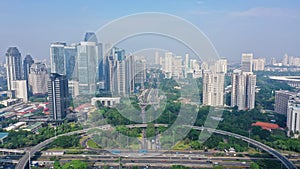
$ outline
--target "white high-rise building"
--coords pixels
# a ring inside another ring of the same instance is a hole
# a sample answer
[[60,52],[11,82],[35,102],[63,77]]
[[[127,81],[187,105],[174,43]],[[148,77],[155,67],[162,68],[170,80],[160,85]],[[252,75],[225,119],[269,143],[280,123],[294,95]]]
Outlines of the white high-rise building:
[[172,52],[166,52],[165,55],[164,62],[164,66],[163,68],[166,74],[167,73],[172,74],[172,69],[173,63],[172,65],[173,59],[173,58],[172,54],[173,56]]
[[[290,98],[288,103],[287,118],[287,126],[288,130],[287,135],[290,137],[294,136],[292,137],[298,138],[300,133],[299,134],[300,130],[300,95],[298,94],[299,95]],[[293,133],[294,135],[291,134]]]
[[30,71],[28,80],[29,88],[32,94],[46,94],[47,92],[47,82],[49,78],[48,71],[47,73],[47,68],[45,64],[40,62],[36,62],[30,67]]
[[185,55],[184,70],[184,76],[187,77],[187,74],[192,71],[190,69],[190,64],[189,55],[187,52]]
[[223,106],[224,104],[224,80],[225,74],[223,73],[216,73],[209,70],[203,72],[203,105],[218,106]]
[[15,97],[18,98],[22,99],[24,101],[22,102],[27,102],[28,101],[28,97],[27,84],[26,80],[14,80],[16,81],[12,81],[11,84],[11,90],[14,90],[15,92]]
[[256,59],[253,59],[253,71],[263,71],[265,67],[265,58],[260,58]]
[[175,56],[177,57],[173,57],[172,62],[172,77],[178,78],[182,78],[183,76],[183,72],[182,57],[180,56]]
[[212,65],[208,65],[209,68],[203,70],[203,105],[218,106],[223,106],[224,104],[224,86],[225,72],[227,65],[224,65],[223,58],[222,60],[218,60],[214,63]]
[[218,72],[225,73],[226,75],[227,71],[227,59],[226,58],[222,58],[218,60],[217,60],[213,66],[215,66],[216,72]]
[[243,72],[252,72],[253,56],[253,54],[251,53],[242,53],[241,69]]
[[240,70],[234,70],[232,74],[232,80],[231,78],[232,85],[231,102],[231,107],[238,106],[238,110],[253,109],[255,105],[255,95],[256,79],[256,75],[252,75],[254,74],[251,72],[244,72]]

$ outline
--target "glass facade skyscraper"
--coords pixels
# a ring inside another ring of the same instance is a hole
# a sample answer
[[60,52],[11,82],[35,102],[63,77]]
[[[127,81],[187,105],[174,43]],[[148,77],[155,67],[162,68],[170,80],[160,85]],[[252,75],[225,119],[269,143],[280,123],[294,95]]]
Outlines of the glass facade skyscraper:
[[23,66],[23,72],[24,80],[28,81],[28,77],[30,72],[30,68],[31,66],[34,62],[34,61],[31,56],[32,55],[27,54],[25,58],[24,57]]
[[6,60],[7,78],[7,82],[8,90],[12,90],[12,81],[19,80],[23,79],[22,78],[22,71],[21,66],[22,68],[21,58],[21,54],[17,48],[18,47],[11,47],[7,50],[6,55]]
[[56,42],[57,43],[52,43],[50,46],[50,59],[51,69],[51,73],[55,73],[63,75],[66,75],[66,71],[65,56],[64,48],[66,45],[66,43]]
[[61,121],[65,119],[67,112],[69,104],[68,82],[68,81],[65,75],[61,75],[56,73],[52,73],[50,74],[50,78],[48,81],[48,92],[49,102],[50,118],[57,121]]

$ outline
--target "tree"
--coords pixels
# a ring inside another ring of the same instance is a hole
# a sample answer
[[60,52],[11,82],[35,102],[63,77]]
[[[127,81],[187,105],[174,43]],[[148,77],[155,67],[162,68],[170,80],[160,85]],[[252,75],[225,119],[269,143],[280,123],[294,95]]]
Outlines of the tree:
[[64,169],[86,169],[88,168],[88,164],[85,162],[78,160],[74,160],[72,161],[67,163],[61,168]]
[[260,169],[259,165],[256,163],[252,162],[250,165],[250,169]]
[[153,123],[148,123],[150,124],[147,124],[146,132],[146,136],[147,138],[155,136],[156,132],[155,134],[155,127]]

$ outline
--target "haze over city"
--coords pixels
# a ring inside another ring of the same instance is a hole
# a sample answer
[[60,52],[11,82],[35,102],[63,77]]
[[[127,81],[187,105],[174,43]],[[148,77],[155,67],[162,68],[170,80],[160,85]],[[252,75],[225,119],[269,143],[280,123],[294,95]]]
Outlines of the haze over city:
[[300,168],[300,100],[300,1],[259,0],[239,1],[196,0],[152,1],[91,0],[78,2],[53,1],[13,0],[0,2],[0,83],[0,169],[177,169],[211,168],[216,169],[230,168],[269,169],[293,169]]
[[[145,12],[160,12],[172,14],[183,18],[194,24],[205,33],[215,46],[221,57],[226,57],[230,61],[234,61],[239,60],[241,52],[253,52],[256,57],[264,57],[268,59],[273,57],[280,58],[286,53],[292,56],[300,56],[299,46],[300,24],[299,20],[300,12],[300,2],[296,1],[264,0],[244,1],[234,0],[229,3],[226,1],[217,1],[195,0],[188,1],[178,0],[170,2],[168,1],[132,1],[130,4],[125,1],[97,1],[71,2],[51,1],[45,2],[12,0],[14,1],[0,1],[1,40],[0,43],[0,51],[1,61],[3,61],[5,52],[7,46],[17,46],[23,55],[29,53],[33,56],[39,59],[49,59],[49,46],[51,42],[64,41],[68,43],[73,43],[81,40],[85,32],[90,31],[96,31],[105,24],[120,17],[136,13]],[[176,51],[181,54],[186,51]]]

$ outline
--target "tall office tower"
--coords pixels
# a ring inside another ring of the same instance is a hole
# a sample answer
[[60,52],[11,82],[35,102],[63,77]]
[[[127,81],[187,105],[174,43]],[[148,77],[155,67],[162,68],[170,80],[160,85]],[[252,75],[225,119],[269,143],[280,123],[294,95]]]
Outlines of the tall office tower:
[[134,55],[130,55],[126,57],[126,83],[127,93],[133,93],[135,90],[136,78],[135,80],[136,70],[136,66],[135,59]]
[[291,97],[295,97],[296,95],[296,93],[285,90],[278,90],[280,91],[275,91],[275,112],[280,114],[287,115],[288,104],[290,96]]
[[52,119],[57,121],[61,121],[65,119],[67,112],[69,104],[68,84],[68,81],[65,75],[61,75],[56,73],[51,73],[48,82],[48,88],[49,106],[51,120]]
[[232,80],[231,78],[232,85],[231,102],[231,107],[238,106],[238,110],[253,109],[255,105],[255,95],[256,79],[256,75],[252,75],[254,74],[251,72],[243,72],[240,70],[234,70],[232,74]]
[[126,94],[127,93],[126,78],[126,69],[125,65],[126,63],[125,58],[126,60],[125,54],[125,50],[123,49],[116,49],[114,55],[115,53],[115,68],[113,76],[114,80],[114,87],[112,91],[115,95],[121,95],[121,96]]
[[80,94],[89,95],[94,95],[96,92],[96,83],[98,82],[99,78],[99,55],[98,51],[99,51],[97,44],[94,42],[81,42],[77,47],[77,70],[78,74],[77,76],[79,84],[79,88]]
[[66,75],[68,79],[77,79],[77,72],[75,68],[76,62],[77,50],[77,46],[78,45],[74,44],[69,46],[64,46],[65,63],[65,69]]
[[28,77],[30,72],[30,68],[31,66],[34,62],[34,61],[31,56],[32,55],[27,54],[25,58],[24,57],[23,66],[23,70],[24,80],[28,81]]
[[289,66],[289,56],[286,54],[285,54],[282,60],[282,65],[285,66]]
[[84,39],[84,42],[93,42],[98,43],[98,40],[96,34],[93,32],[86,32]]
[[253,54],[251,53],[242,53],[241,69],[243,72],[252,72],[252,68]]
[[253,71],[263,71],[265,67],[265,59],[263,58],[259,58],[257,59],[253,59]]
[[7,79],[7,84],[8,90],[12,90],[12,81],[19,80],[23,79],[22,78],[22,71],[21,66],[22,68],[21,58],[21,54],[17,48],[18,47],[9,47],[6,53],[6,61]]
[[50,46],[50,59],[51,69],[51,73],[55,73],[59,74],[66,75],[66,63],[64,47],[66,46],[66,43],[56,42],[57,43],[52,43]]
[[23,102],[27,102],[28,100],[28,93],[27,89],[28,89],[27,85],[27,81],[25,80],[13,80],[15,81],[11,81],[11,90],[15,91],[15,97],[18,98],[22,99]]
[[143,89],[144,89],[144,84],[146,81],[146,60],[144,59],[137,59],[135,62],[135,82],[136,86],[138,86]]
[[205,70],[203,74],[203,105],[218,106],[223,106],[224,104],[224,80],[225,74],[222,72],[215,72],[211,70]]
[[47,68],[45,64],[40,62],[36,62],[38,63],[34,63],[30,68],[30,72],[29,76],[28,81],[30,92],[34,95],[38,94],[42,94],[42,95],[47,93],[47,82],[49,78],[48,71],[47,73]]
[[298,138],[299,137],[300,127],[300,95],[298,94],[295,96],[290,97],[288,104],[287,117],[287,126],[288,130],[287,135],[290,137]]
[[125,50],[119,48],[113,47],[110,51],[106,57],[105,66],[106,77],[105,84],[107,91],[111,93],[112,95],[117,96],[123,96],[130,93],[134,92],[135,88],[135,59],[133,55],[125,56]]

